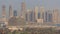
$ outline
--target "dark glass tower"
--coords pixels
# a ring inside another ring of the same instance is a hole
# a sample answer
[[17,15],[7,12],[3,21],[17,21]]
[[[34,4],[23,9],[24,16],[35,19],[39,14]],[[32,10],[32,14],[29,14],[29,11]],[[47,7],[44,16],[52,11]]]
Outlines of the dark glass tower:
[[17,16],[17,12],[18,11],[14,10],[14,16]]

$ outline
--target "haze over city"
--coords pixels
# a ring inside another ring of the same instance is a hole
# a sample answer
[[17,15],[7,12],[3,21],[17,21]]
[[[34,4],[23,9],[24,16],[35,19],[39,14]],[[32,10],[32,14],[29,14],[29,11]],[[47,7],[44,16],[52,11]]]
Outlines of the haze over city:
[[59,34],[60,34],[60,3],[59,5],[60,1],[60,0],[0,0],[0,34],[56,34],[54,33]]
[[[54,8],[60,9],[60,0],[0,0],[0,18],[2,14],[1,15],[2,11],[2,5],[5,5],[6,7],[6,12],[8,16],[9,9],[8,9],[10,4],[11,5],[12,5],[13,10],[17,10],[18,12],[19,13],[21,10],[20,11],[21,7],[21,2],[25,2],[26,4],[26,8],[28,9],[32,9],[36,6],[40,7],[43,6],[46,10],[49,9],[56,9]],[[20,14],[18,14],[18,15],[19,15]]]

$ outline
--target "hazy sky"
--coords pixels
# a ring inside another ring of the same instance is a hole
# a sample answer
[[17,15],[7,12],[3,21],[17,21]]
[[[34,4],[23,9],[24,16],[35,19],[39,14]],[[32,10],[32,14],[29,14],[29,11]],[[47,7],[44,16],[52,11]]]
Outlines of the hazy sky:
[[[38,7],[43,6],[46,8],[44,9],[52,8],[50,9],[59,8],[60,10],[60,0],[25,0],[27,8],[32,8],[36,6],[40,6]],[[6,13],[8,13],[9,4],[10,5],[12,5],[13,9],[14,10],[18,10],[19,12],[21,7],[19,6],[21,6],[21,2],[24,0],[0,0],[0,16],[2,12],[2,5],[5,5],[6,7]]]

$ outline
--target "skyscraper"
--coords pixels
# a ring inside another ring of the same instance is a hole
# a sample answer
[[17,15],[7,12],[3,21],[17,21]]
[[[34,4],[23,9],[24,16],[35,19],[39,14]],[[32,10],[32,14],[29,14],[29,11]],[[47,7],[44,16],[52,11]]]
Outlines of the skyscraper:
[[35,15],[35,11],[33,9],[31,12],[32,22],[35,22],[36,21],[36,16],[38,18],[38,13],[37,16]]
[[[36,16],[34,11],[32,9],[33,17],[33,21],[36,22],[36,17],[34,16]],[[38,12],[37,14],[37,19],[38,17]]]
[[28,16],[27,11],[25,17],[26,15],[26,21],[28,21]]
[[26,20],[30,22],[35,22],[35,14],[33,10],[27,10],[26,16]]
[[53,19],[52,13],[49,9],[48,11],[47,18],[47,22],[52,22],[52,17]]
[[25,2],[22,2],[21,5],[21,16],[25,18],[26,9],[26,5]]
[[6,17],[5,6],[4,4],[2,7],[2,17]]
[[40,18],[43,19],[44,17],[43,18],[44,11],[44,7],[40,7]]
[[26,13],[26,20],[29,22],[33,22],[34,20],[34,16],[35,18],[34,13],[33,11],[28,9]]
[[48,16],[47,10],[44,15],[45,15],[44,18],[44,22],[47,22],[48,18],[47,20],[47,14]]
[[5,25],[9,25],[8,24],[6,16],[6,11],[5,10],[6,8],[4,4],[2,7],[2,20]]
[[17,11],[15,9],[14,11],[14,15],[16,18],[17,14]]
[[10,4],[9,9],[9,17],[13,17],[13,15],[12,6]]
[[5,5],[3,5],[2,8],[2,15],[3,21],[6,21],[6,16]]
[[51,10],[49,10],[45,12],[44,18],[44,22],[52,22],[52,18],[53,18]]
[[34,20],[34,15],[32,14],[34,14],[32,10],[31,11],[29,17],[30,15],[30,21],[33,22]]
[[30,10],[28,9],[25,16],[26,16],[26,21],[30,21],[30,15],[29,17],[30,13],[29,14]]
[[54,23],[58,23],[58,17],[59,13],[58,12],[59,10],[58,9],[54,9],[53,12],[53,21]]
[[40,12],[38,12],[38,19],[40,19]]
[[43,24],[44,20],[44,7],[40,7],[40,19],[38,19],[38,22],[41,21],[39,22]]
[[35,18],[37,21],[38,17],[38,7],[36,6],[34,10],[35,14]]

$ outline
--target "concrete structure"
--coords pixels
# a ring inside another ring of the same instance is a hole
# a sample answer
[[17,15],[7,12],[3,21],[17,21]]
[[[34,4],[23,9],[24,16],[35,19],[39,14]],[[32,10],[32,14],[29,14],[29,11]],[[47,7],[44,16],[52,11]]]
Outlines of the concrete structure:
[[39,23],[43,23],[43,19],[37,19],[38,24]]

